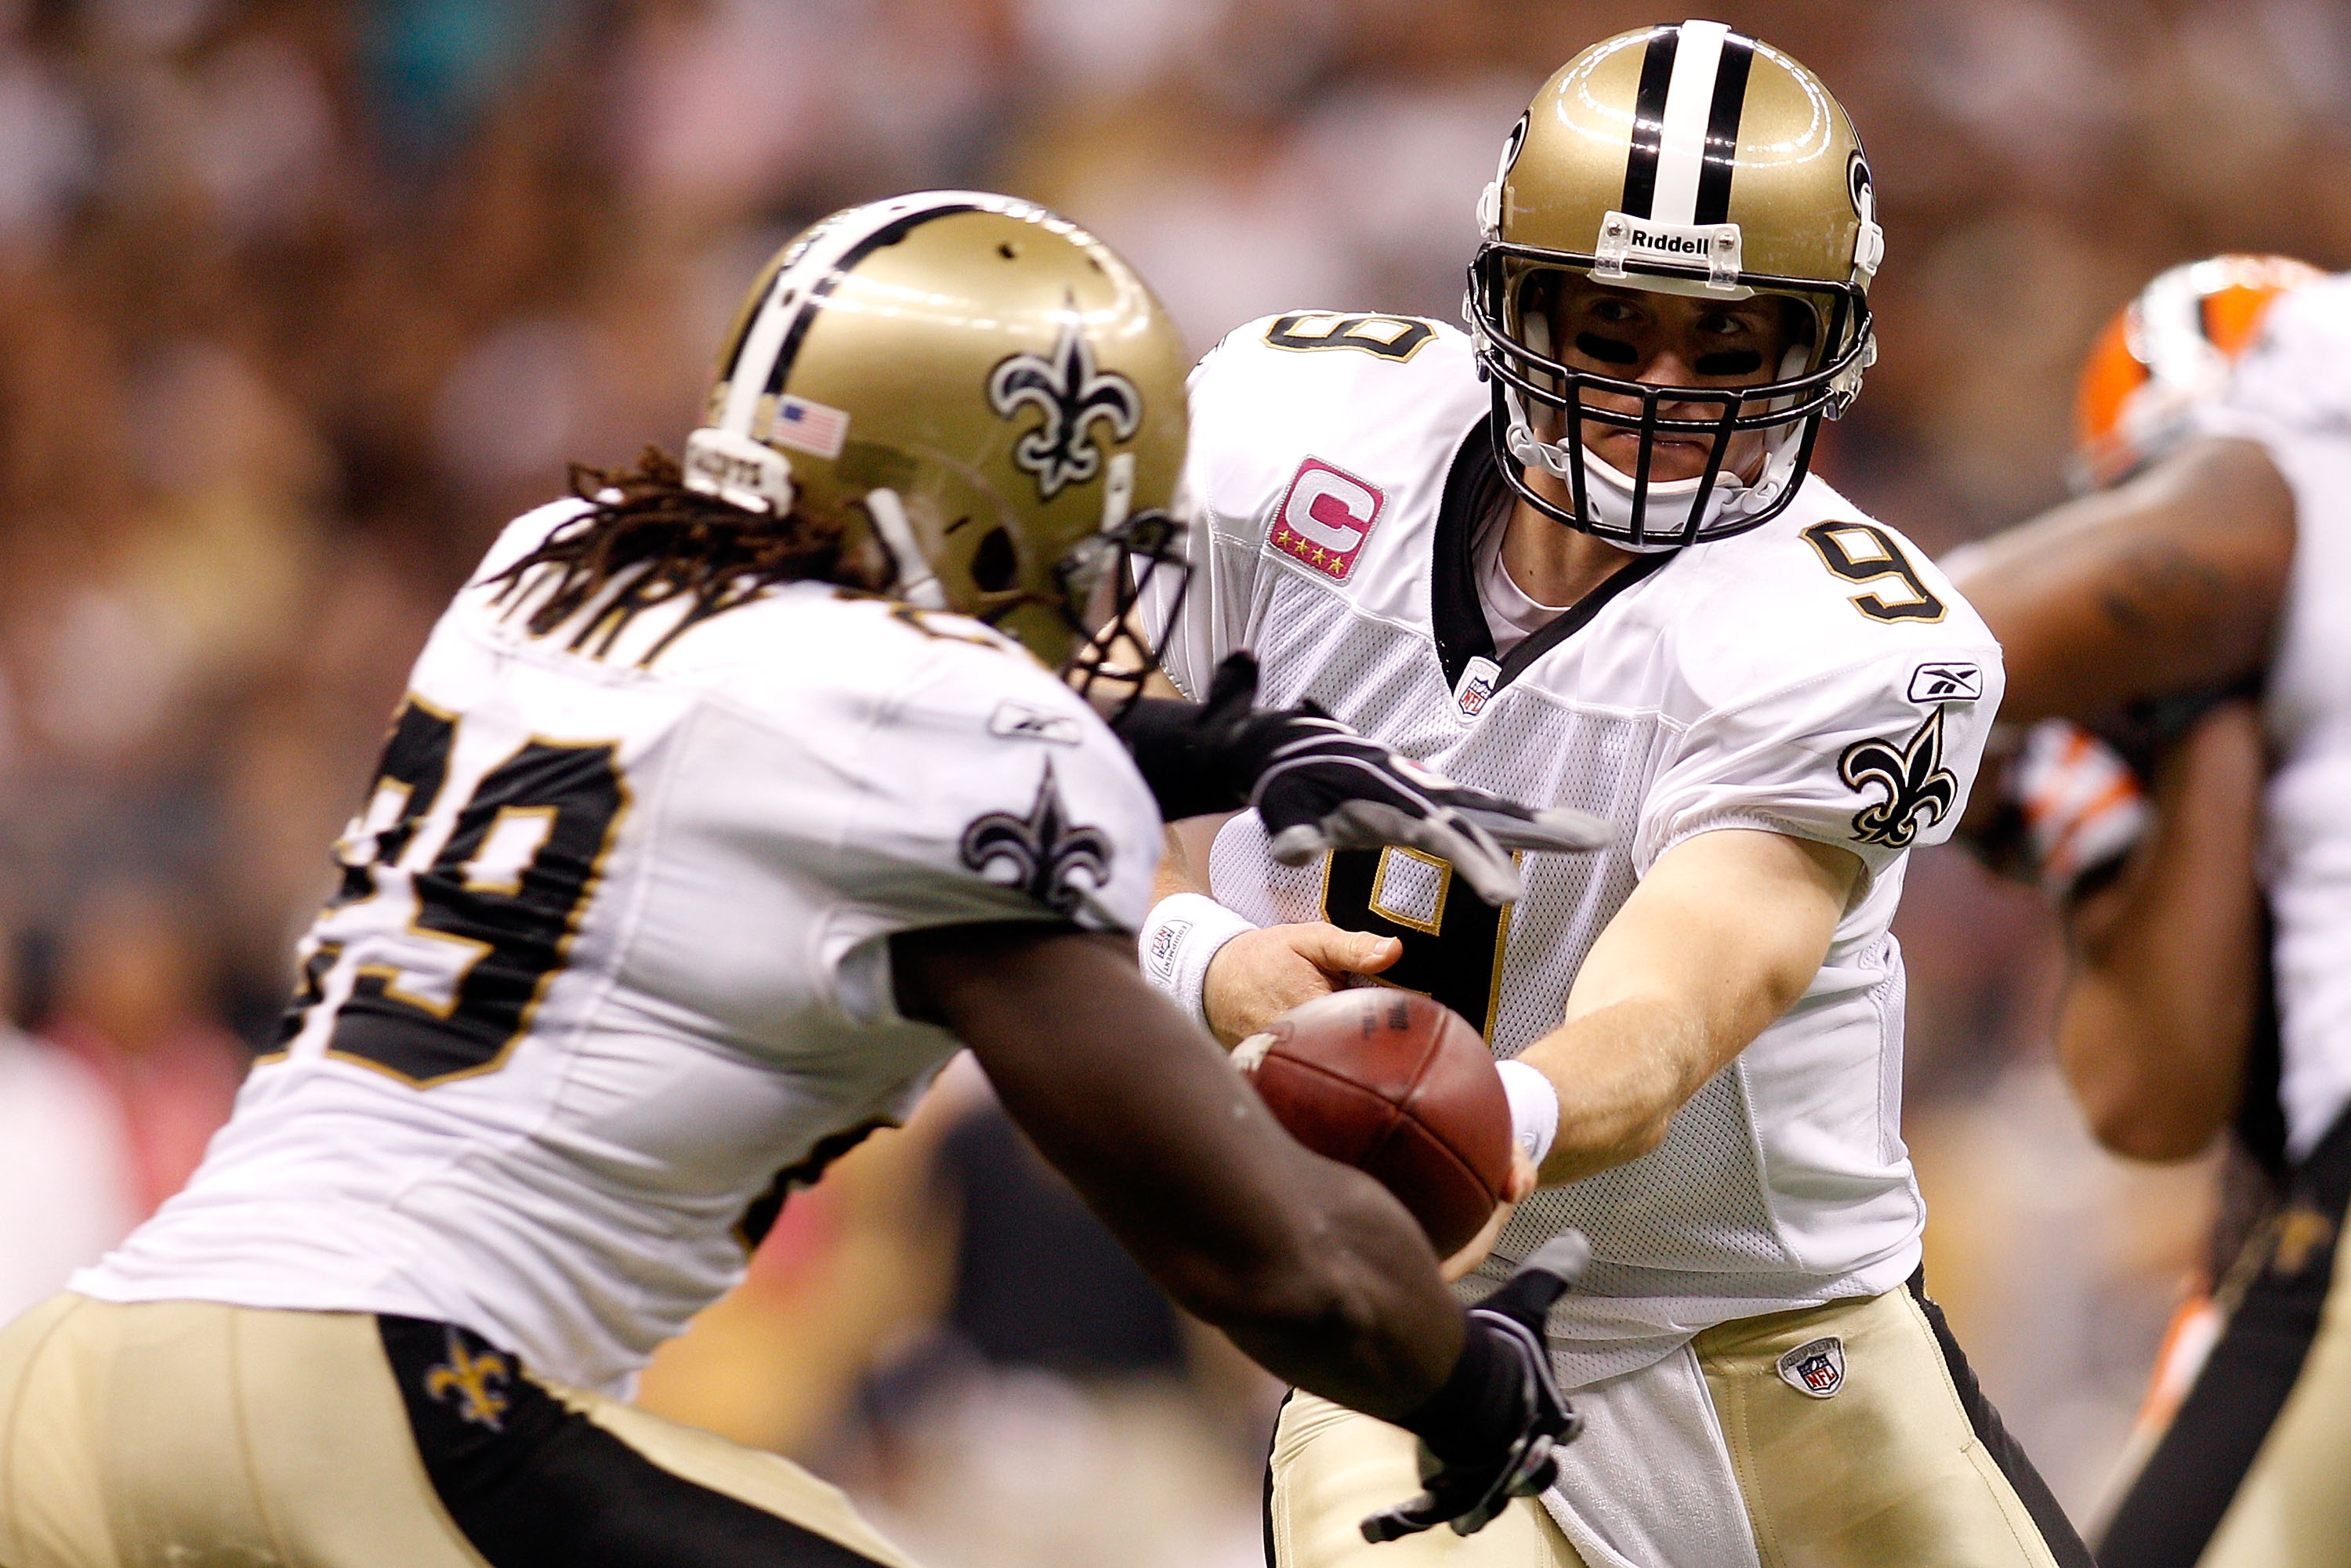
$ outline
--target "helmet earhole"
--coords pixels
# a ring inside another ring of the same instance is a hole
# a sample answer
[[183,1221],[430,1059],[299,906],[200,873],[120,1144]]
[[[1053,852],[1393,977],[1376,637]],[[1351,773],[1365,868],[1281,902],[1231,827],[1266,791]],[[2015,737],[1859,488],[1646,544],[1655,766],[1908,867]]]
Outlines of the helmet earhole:
[[1008,530],[999,525],[983,538],[975,550],[969,568],[969,574],[975,585],[984,592],[1001,592],[1012,587],[1018,575],[1018,559]]

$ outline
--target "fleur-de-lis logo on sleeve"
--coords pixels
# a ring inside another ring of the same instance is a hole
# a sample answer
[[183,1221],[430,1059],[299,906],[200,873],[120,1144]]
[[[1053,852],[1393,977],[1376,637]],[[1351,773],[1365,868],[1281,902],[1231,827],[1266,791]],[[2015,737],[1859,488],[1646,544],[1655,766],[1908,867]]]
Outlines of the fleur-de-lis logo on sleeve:
[[506,1358],[490,1350],[473,1355],[455,1326],[445,1329],[447,1360],[428,1369],[423,1381],[426,1396],[440,1403],[454,1403],[459,1418],[497,1432],[503,1428],[500,1418],[510,1402],[504,1389],[512,1375]]
[[1115,442],[1131,440],[1140,424],[1143,397],[1132,381],[1117,372],[1098,371],[1093,352],[1081,328],[1076,304],[1071,299],[1057,345],[1050,359],[1025,350],[1000,361],[989,373],[987,390],[991,407],[1001,419],[1012,420],[1024,406],[1038,409],[1041,421],[1019,437],[1012,451],[1014,464],[1035,478],[1040,499],[1050,501],[1068,485],[1091,481],[1102,468],[1102,449],[1090,428],[1098,422],[1106,423]]
[[1864,807],[1852,820],[1855,839],[1896,849],[1908,847],[1921,826],[1931,826],[1952,810],[1959,788],[1955,775],[1941,767],[1944,708],[1939,705],[1899,748],[1886,740],[1872,739],[1850,745],[1840,756],[1839,775],[1847,786],[1860,792],[1882,786],[1886,798]]
[[981,874],[1022,888],[1058,915],[1073,915],[1088,894],[1105,886],[1113,852],[1109,837],[1097,827],[1071,825],[1049,760],[1036,797],[1026,818],[1002,811],[983,814],[968,824],[961,839],[960,852],[964,864]]

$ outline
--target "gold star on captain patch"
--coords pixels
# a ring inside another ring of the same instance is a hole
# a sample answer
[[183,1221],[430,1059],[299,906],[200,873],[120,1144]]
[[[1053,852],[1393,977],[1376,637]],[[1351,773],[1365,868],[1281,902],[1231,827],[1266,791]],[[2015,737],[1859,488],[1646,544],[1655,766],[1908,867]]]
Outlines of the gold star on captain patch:
[[1316,564],[1324,564],[1327,559],[1326,553],[1321,547],[1316,547],[1312,552],[1313,558]]

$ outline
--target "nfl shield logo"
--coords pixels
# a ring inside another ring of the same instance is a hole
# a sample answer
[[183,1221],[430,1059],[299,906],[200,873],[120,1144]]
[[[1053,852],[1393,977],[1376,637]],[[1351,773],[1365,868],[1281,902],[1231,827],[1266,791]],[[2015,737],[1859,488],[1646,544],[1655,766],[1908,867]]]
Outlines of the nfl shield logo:
[[1500,668],[1490,660],[1479,656],[1469,659],[1455,695],[1458,709],[1463,720],[1474,720],[1492,696]]
[[1812,1341],[1782,1354],[1776,1363],[1779,1375],[1797,1391],[1813,1398],[1827,1399],[1839,1392],[1844,1380],[1845,1364],[1841,1339],[1831,1336]]

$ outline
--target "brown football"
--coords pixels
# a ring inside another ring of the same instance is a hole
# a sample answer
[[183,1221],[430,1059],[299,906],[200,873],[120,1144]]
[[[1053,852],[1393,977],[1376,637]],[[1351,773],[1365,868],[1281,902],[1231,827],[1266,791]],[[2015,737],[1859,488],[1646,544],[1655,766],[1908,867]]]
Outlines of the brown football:
[[1294,1008],[1237,1049],[1236,1059],[1274,1115],[1301,1144],[1325,1156],[1353,1166],[1381,1181],[1417,1218],[1440,1258],[1449,1256],[1476,1237],[1507,1187],[1511,1164],[1511,1120],[1506,1093],[1486,1041],[1465,1019],[1443,1005],[1417,993],[1376,987],[1343,990]]

